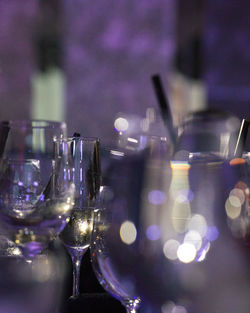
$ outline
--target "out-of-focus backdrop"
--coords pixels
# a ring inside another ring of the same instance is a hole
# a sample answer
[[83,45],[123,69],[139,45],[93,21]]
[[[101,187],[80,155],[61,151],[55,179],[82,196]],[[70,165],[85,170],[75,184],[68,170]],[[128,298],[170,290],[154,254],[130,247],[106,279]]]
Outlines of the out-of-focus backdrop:
[[26,119],[31,118],[57,120],[65,120],[68,124],[69,133],[77,131],[87,136],[99,136],[104,142],[110,140],[115,134],[115,130],[135,131],[135,128],[160,134],[164,132],[150,78],[153,73],[160,73],[170,101],[175,125],[179,125],[188,113],[208,107],[226,110],[241,118],[250,116],[250,51],[249,47],[250,25],[250,2],[246,0],[211,1],[207,0],[146,0],[142,1],[104,0],[95,1],[69,0],[13,0],[0,2],[0,119]]

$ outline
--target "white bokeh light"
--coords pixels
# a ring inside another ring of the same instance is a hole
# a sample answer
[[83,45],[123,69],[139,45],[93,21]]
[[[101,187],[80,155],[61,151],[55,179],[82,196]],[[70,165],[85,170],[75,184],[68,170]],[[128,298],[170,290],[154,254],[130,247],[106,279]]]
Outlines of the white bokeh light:
[[197,252],[201,247],[202,245],[202,238],[199,232],[198,232],[194,230],[189,230],[191,231],[188,231],[184,238],[184,242],[187,243],[189,243],[193,245],[196,249]]
[[[240,189],[239,188],[236,188],[232,189],[229,195],[229,198],[233,196],[237,198],[241,205],[245,202],[245,196],[244,192]],[[233,201],[232,204],[234,205]]]
[[177,255],[179,260],[184,263],[189,263],[193,261],[195,259],[196,255],[196,249],[194,245],[189,243],[184,243],[180,245],[177,251]]
[[230,198],[229,197],[226,201],[225,206],[226,213],[229,218],[231,219],[235,219],[239,217],[241,212],[241,206],[239,201],[238,203],[238,207],[234,201],[234,205],[235,204],[234,206],[230,200]]
[[121,225],[120,230],[120,237],[123,242],[128,245],[132,244],[136,239],[137,235],[137,231],[135,225],[130,221],[126,221]]
[[116,119],[114,123],[114,128],[115,126],[116,130],[120,132],[125,131],[128,129],[129,125],[128,121],[127,120],[127,119],[120,117]]
[[193,231],[197,231],[201,236],[202,237],[204,237],[206,235],[207,229],[207,224],[206,220],[203,216],[199,214],[195,214],[190,220],[188,225],[188,229]]
[[180,244],[177,240],[171,239],[167,241],[166,241],[163,247],[163,252],[166,257],[167,258],[171,260],[176,260],[178,258],[177,253],[178,247],[179,249]]

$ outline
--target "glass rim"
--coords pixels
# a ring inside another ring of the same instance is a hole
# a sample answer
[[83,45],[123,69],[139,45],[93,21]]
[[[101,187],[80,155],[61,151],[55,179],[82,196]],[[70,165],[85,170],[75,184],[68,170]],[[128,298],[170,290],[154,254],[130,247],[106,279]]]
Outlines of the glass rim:
[[51,129],[58,128],[56,127],[61,126],[62,129],[66,129],[67,127],[65,122],[55,121],[50,120],[34,119],[29,119],[25,120],[6,120],[0,121],[0,126],[4,127],[17,128],[23,127],[30,128],[42,128],[47,129],[45,128]]

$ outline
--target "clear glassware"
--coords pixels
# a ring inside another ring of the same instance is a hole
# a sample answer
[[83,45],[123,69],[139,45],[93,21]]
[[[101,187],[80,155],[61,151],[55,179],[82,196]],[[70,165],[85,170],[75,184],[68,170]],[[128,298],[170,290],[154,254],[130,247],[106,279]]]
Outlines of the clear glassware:
[[66,131],[66,127],[64,123],[41,121],[10,121],[0,123],[1,144],[0,177],[0,229],[1,233],[14,242],[22,251],[23,255],[27,258],[32,259],[44,249],[47,247],[49,241],[55,238],[64,227],[71,210],[74,198],[74,186],[72,179],[71,153],[63,137]]
[[75,199],[73,209],[68,222],[65,228],[60,235],[60,238],[72,258],[73,268],[73,292],[72,297],[76,298],[79,294],[79,289],[80,267],[82,258],[89,246],[91,241],[91,236],[93,229],[94,212],[97,204],[97,199],[99,192],[101,175],[100,170],[99,141],[97,138],[76,137],[66,140],[71,151],[73,158],[74,170],[73,181],[75,185]]
[[250,183],[249,164],[242,159],[229,161],[210,153],[190,153],[186,159],[172,160],[150,152],[146,149],[135,155],[124,155],[112,160],[107,174],[105,183],[110,189],[111,196],[107,203],[112,222],[107,230],[105,240],[114,269],[122,281],[131,276],[130,287],[143,298],[142,305],[146,305],[149,312],[198,312],[203,313],[216,312],[246,312],[250,306],[250,301],[248,296],[250,287],[249,268],[250,255],[249,250],[249,189]]
[[105,198],[109,198],[112,195],[107,187],[103,186],[102,185],[100,194],[101,200],[101,204],[98,211],[95,212],[94,228],[93,231],[91,247],[91,260],[93,269],[98,280],[105,290],[114,297],[119,300],[126,309],[127,313],[136,313],[140,305],[141,301],[140,297],[136,295],[132,287],[133,285],[129,282],[132,278],[128,275],[124,280],[116,271],[112,264],[112,259],[109,254],[109,250],[106,241],[106,234],[108,231],[112,222],[112,216],[109,211],[109,209],[105,207]]

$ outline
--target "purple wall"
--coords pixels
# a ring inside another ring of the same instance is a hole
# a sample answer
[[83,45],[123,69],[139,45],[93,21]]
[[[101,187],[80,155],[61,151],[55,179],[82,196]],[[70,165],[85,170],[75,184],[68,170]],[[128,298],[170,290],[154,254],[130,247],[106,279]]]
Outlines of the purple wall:
[[204,37],[204,77],[208,90],[208,98],[211,106],[223,109],[229,110],[240,117],[250,117],[250,46],[249,42],[250,34],[250,2],[247,0],[234,0],[222,1],[224,0],[210,1],[206,0],[205,15],[206,16]]
[[66,45],[66,70],[68,82],[67,99],[68,108],[67,119],[70,131],[79,130],[85,135],[100,136],[105,139],[112,135],[113,122],[118,112],[123,112],[145,116],[146,107],[157,106],[150,81],[150,75],[156,72],[161,72],[165,77],[169,70],[174,49],[174,35],[175,9],[173,0],[146,0],[142,1],[106,0],[95,1],[89,0],[83,1],[77,0],[69,1],[64,0],[67,24]]
[[17,0],[10,1],[0,1],[0,119],[13,119],[17,118],[24,119],[29,117],[30,111],[31,89],[30,81],[33,70],[34,62],[34,56],[33,52],[32,39],[34,28],[35,17],[37,5],[37,1],[27,0],[21,2]]
[[[146,107],[157,106],[150,80],[150,75],[159,71],[165,78],[170,69],[175,45],[174,27],[175,19],[175,0],[146,0],[142,1],[106,0],[95,1],[89,0],[62,0],[62,27],[64,55],[64,66],[67,83],[66,93],[67,119],[70,133],[77,129],[84,135],[108,138],[113,134],[113,123],[116,116],[120,112],[145,116]],[[31,81],[32,75],[37,69],[34,38],[39,20],[37,18],[39,1],[27,0],[21,2],[17,0],[1,1],[0,6],[0,119],[29,118],[31,105]],[[56,5],[56,0],[51,1],[51,6]]]

